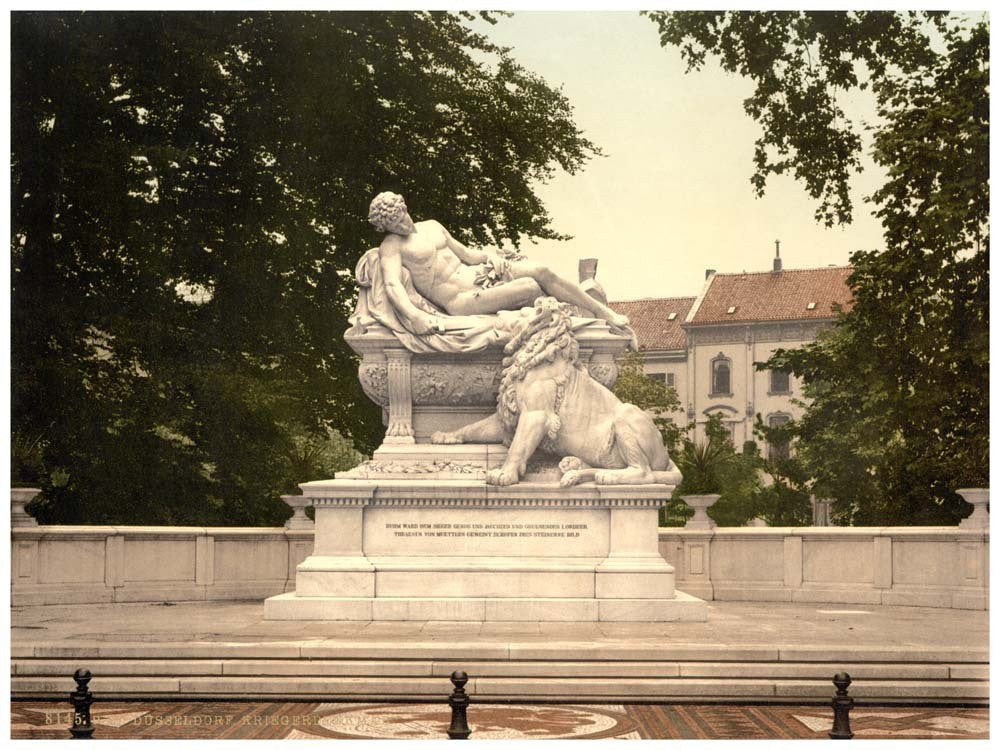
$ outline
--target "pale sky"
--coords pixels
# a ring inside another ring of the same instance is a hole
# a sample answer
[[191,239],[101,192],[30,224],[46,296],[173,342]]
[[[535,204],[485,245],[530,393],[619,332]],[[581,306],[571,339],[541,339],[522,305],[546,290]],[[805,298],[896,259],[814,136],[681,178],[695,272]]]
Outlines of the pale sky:
[[[592,160],[574,177],[561,172],[537,190],[552,217],[554,230],[574,236],[570,242],[543,241],[523,248],[530,257],[548,264],[564,276],[576,279],[578,258],[599,258],[598,278],[611,299],[698,295],[707,267],[726,272],[770,270],[777,238],[785,269],[846,264],[852,251],[881,249],[882,231],[864,200],[884,179],[866,157],[867,170],[853,181],[854,221],[849,227],[828,229],[813,220],[816,204],[792,178],[770,178],[765,197],[756,199],[751,184],[753,147],[760,129],[742,109],[742,101],[753,92],[750,82],[724,72],[709,60],[701,71],[688,74],[676,48],[660,48],[656,24],[635,12],[563,12],[520,12],[493,25],[478,21],[473,25],[497,43],[511,47],[514,59],[563,91],[575,110],[575,123],[606,155]],[[856,101],[839,102],[848,114],[874,119],[874,103],[860,96]]]

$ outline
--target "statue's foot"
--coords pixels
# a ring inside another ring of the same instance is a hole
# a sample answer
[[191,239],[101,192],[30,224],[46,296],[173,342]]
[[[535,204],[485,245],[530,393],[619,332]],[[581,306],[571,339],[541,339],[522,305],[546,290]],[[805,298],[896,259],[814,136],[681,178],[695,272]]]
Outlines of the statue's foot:
[[501,468],[491,470],[487,472],[485,480],[487,484],[498,486],[508,486],[517,483],[518,479],[517,473],[513,470],[501,467]]
[[613,313],[608,318],[607,322],[614,326],[624,328],[630,326],[630,319],[625,315],[617,313]]
[[450,432],[436,431],[431,436],[431,443],[436,444],[459,444],[463,442],[461,436],[456,432]]

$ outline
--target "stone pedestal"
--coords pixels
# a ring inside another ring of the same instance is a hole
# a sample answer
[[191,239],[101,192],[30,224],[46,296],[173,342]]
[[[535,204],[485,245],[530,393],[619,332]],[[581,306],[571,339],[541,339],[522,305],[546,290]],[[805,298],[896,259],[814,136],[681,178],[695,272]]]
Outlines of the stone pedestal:
[[[382,407],[386,433],[383,444],[385,448],[428,443],[432,432],[455,430],[495,412],[504,354],[500,346],[488,348],[478,352],[447,354],[439,352],[416,354],[406,350],[390,331],[377,324],[370,324],[363,332],[349,331],[344,338],[361,357],[359,380],[367,396]],[[594,322],[575,334],[580,348],[580,358],[594,379],[611,389],[619,373],[615,359],[624,353],[628,339],[611,333],[603,322]]]
[[[562,490],[556,482],[528,481],[509,487],[490,487],[474,474],[503,459],[503,446],[382,446],[382,461],[352,471],[353,476],[300,485],[315,510],[316,536],[314,553],[298,566],[295,591],[265,601],[265,618],[287,620],[627,621],[705,621],[706,603],[674,590],[674,569],[658,553],[657,512],[672,490],[664,485],[602,487],[591,484]],[[448,480],[439,473],[412,479],[420,447],[425,450],[424,461],[455,469]]]
[[963,488],[956,491],[966,502],[973,506],[973,512],[967,517],[961,520],[959,524],[960,528],[974,529],[989,528],[989,514],[988,510],[989,488]]
[[[359,380],[366,394],[383,408],[386,438],[371,460],[330,480],[302,484],[302,502],[315,509],[315,549],[296,569],[295,591],[265,601],[265,618],[283,620],[626,621],[705,621],[707,603],[674,590],[674,569],[658,553],[657,513],[674,489],[668,485],[559,487],[558,456],[533,454],[519,483],[508,487],[486,485],[487,472],[502,465],[508,452],[502,444],[431,445],[433,432],[454,430],[495,413],[504,360],[502,340],[475,351],[409,351],[390,330],[362,316],[344,338],[361,357]],[[581,363],[596,382],[611,388],[617,376],[616,358],[625,352],[630,337],[610,331],[603,321],[579,319],[572,325]]]
[[37,488],[11,488],[11,527],[34,527],[38,526],[37,520],[25,511],[25,506],[38,495],[40,494],[41,490]]
[[284,527],[290,530],[297,530],[312,531],[314,528],[314,522],[306,515],[305,510],[310,504],[310,500],[305,497],[297,495],[282,495],[281,499],[293,509],[293,516],[285,522]]
[[716,524],[707,514],[707,509],[716,503],[721,496],[717,494],[707,494],[703,495],[687,495],[681,499],[690,507],[694,509],[695,513],[686,523],[684,528],[688,529],[703,530],[710,530],[716,528]]

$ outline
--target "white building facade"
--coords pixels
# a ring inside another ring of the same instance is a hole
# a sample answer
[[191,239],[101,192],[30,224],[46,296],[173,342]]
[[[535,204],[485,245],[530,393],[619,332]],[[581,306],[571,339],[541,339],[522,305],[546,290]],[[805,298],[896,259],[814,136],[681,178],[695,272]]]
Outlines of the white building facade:
[[[721,274],[708,270],[702,292],[695,298],[645,299],[610,303],[613,308],[631,318],[645,359],[645,371],[675,388],[685,413],[673,417],[680,424],[695,423],[695,439],[704,439],[704,425],[712,414],[720,414],[738,450],[745,441],[754,441],[753,426],[758,413],[766,424],[777,425],[801,415],[803,409],[792,402],[803,398],[801,381],[787,373],[756,369],[755,364],[767,361],[776,349],[798,348],[816,339],[818,332],[833,322],[839,309],[849,310],[852,295],[846,281],[852,269],[848,266],[783,270],[777,258],[774,271],[755,273]],[[781,455],[788,450],[784,445],[760,446],[767,456]]]

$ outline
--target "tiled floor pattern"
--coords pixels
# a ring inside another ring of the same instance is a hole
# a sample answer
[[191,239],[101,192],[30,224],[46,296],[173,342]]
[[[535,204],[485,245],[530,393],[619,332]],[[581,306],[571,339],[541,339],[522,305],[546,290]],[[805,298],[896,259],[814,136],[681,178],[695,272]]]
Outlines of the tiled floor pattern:
[[[107,702],[95,703],[92,710],[95,738],[134,739],[307,739],[330,738],[433,739],[445,737],[451,714],[446,704],[393,704],[202,702]],[[825,739],[832,724],[832,709],[822,706],[637,705],[521,705],[473,703],[468,713],[473,739],[617,738],[629,739]],[[940,739],[987,738],[989,726],[987,708],[854,708],[850,720],[856,739]],[[16,739],[66,739],[72,715],[67,703],[11,702],[11,738]]]

